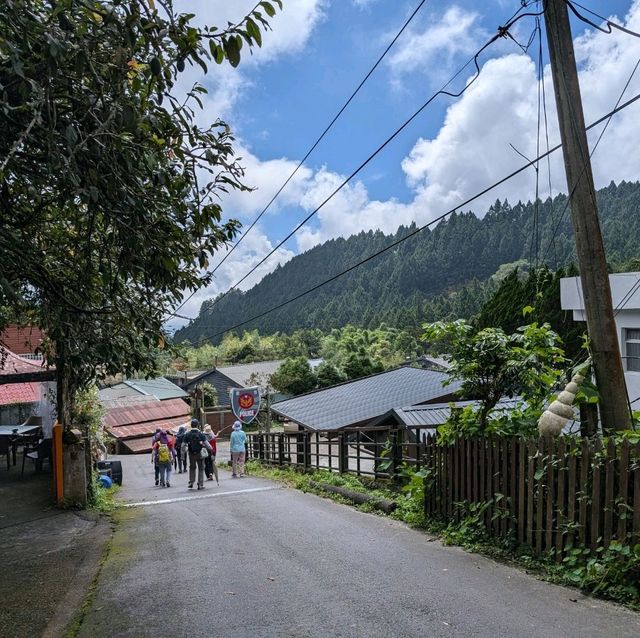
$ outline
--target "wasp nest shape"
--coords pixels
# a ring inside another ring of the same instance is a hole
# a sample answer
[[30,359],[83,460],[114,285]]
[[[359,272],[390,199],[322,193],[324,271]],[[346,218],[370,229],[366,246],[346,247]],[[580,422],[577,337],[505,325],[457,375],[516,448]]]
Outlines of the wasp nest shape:
[[541,436],[549,437],[550,436],[556,437],[560,435],[564,427],[569,419],[573,418],[574,412],[574,400],[580,384],[584,379],[584,375],[576,374],[559,394],[556,400],[551,403],[543,413],[540,418],[538,424],[538,429]]

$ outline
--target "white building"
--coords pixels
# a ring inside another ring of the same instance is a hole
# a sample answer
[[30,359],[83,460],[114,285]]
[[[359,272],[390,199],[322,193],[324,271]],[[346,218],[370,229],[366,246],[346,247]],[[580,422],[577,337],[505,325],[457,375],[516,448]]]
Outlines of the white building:
[[[628,393],[634,409],[640,409],[640,272],[633,272],[609,275],[617,333],[623,364]],[[581,282],[579,276],[561,279],[561,308],[573,311],[573,318],[577,321],[586,321]]]

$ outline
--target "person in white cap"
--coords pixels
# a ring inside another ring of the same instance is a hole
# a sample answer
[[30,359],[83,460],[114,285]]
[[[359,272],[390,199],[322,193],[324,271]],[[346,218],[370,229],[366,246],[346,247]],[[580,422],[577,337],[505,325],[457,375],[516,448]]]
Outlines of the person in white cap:
[[246,435],[242,428],[242,424],[239,420],[233,423],[233,430],[230,439],[230,447],[232,463],[232,478],[244,477],[245,452],[246,448]]
[[219,485],[219,481],[218,470],[216,464],[217,442],[216,444],[217,434],[213,432],[211,426],[207,424],[204,429],[204,433],[210,446],[209,455],[205,460],[204,467],[207,480],[212,481],[215,473],[215,478],[218,485]]

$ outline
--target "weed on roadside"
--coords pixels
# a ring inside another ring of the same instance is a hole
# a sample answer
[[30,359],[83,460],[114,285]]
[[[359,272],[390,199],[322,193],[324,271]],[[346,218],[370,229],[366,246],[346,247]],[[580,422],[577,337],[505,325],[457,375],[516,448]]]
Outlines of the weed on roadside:
[[120,486],[116,484],[109,488],[104,488],[96,482],[93,491],[92,499],[89,504],[89,508],[95,511],[105,514],[109,514],[121,507],[120,503],[116,500],[115,496],[120,491]]

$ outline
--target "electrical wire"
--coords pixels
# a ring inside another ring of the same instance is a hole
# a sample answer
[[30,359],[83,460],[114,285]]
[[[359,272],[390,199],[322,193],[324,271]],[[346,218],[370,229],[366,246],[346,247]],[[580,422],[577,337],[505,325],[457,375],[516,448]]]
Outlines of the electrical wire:
[[[280,242],[242,277],[223,293],[213,300],[208,309],[211,309],[250,276],[264,263],[284,244],[292,237],[355,177],[415,119],[439,95],[447,95],[454,98],[459,97],[473,85],[480,75],[480,68],[478,59],[483,52],[497,40],[507,36],[510,28],[517,22],[526,17],[536,17],[542,14],[541,12],[531,13],[520,13],[526,5],[524,3],[511,20],[505,25],[498,28],[497,33],[487,41],[443,87],[436,92],[423,104],[346,178]],[[474,75],[459,92],[455,93],[445,90],[472,62],[477,70]],[[190,320],[194,317],[185,317],[173,313],[169,316],[177,316],[181,318]]]
[[[563,145],[559,144],[554,147],[472,196],[433,220],[391,243],[331,277],[292,297],[281,303],[246,320],[237,323],[211,335],[202,338],[194,345],[198,345],[206,340],[217,337],[243,326],[283,307],[311,293],[356,269],[388,251],[428,228],[440,222],[458,210],[486,194],[531,167],[533,163],[545,158],[560,149]],[[623,104],[618,104],[616,108],[588,126],[585,130],[589,130],[610,119],[614,115],[640,100],[640,93]]]
[[[640,65],[640,57],[634,67],[619,97],[613,110],[609,116],[603,129],[600,133],[596,142],[592,150],[589,155],[589,160],[592,158],[600,143],[611,121],[612,117],[621,101],[633,78]],[[579,184],[587,169],[587,163],[585,159],[583,165],[583,169],[571,190],[560,215],[557,223],[552,233],[552,241],[554,240],[563,221],[564,217]],[[547,245],[542,261],[545,262],[550,248],[551,242]]]
[[[380,56],[326,127],[294,169],[270,200],[236,242],[213,269],[207,273],[207,277],[213,275],[222,265],[272,205],[323,139],[362,88],[369,78],[380,64],[426,2],[428,0],[422,0],[406,20],[401,28]],[[180,316],[175,314],[198,292],[197,288],[184,300],[180,304],[170,316]]]
[[[612,34],[614,29],[635,37],[640,38],[640,34],[624,27],[606,18],[573,0],[564,0],[570,10],[582,21],[588,24],[600,32],[607,34]],[[575,8],[578,7],[600,19],[607,26],[604,28],[590,20]]]

